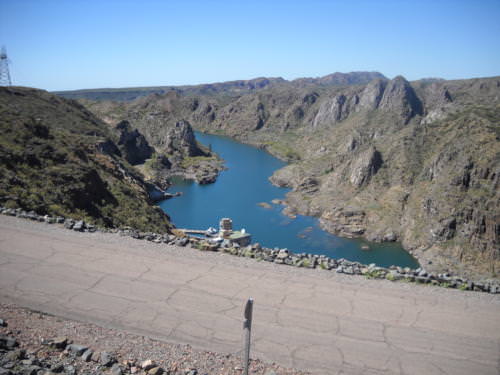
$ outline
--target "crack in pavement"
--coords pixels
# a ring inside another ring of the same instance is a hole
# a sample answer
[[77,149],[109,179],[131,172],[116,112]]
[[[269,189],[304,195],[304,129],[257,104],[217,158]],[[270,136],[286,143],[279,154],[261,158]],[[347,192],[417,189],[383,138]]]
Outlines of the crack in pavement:
[[143,263],[142,266],[146,268],[143,272],[142,272],[136,277],[130,280],[133,281],[138,281],[140,279],[146,274],[151,271],[151,267],[148,266]]

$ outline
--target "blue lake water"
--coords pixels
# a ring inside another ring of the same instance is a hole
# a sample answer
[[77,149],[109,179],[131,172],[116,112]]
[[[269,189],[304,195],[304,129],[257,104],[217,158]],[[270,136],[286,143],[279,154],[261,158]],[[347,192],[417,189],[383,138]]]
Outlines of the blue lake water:
[[[291,219],[281,213],[283,206],[270,203],[274,199],[284,199],[289,189],[275,187],[268,180],[275,170],[283,167],[285,163],[266,152],[257,148],[237,142],[227,137],[205,134],[197,132],[196,136],[199,142],[209,146],[225,160],[225,166],[229,169],[222,172],[214,184],[199,185],[192,181],[178,179],[168,192],[183,192],[182,196],[159,202],[160,207],[167,213],[178,228],[203,229],[210,227],[218,228],[219,220],[224,217],[232,218],[234,229],[244,229],[252,235],[252,242],[258,242],[263,246],[285,248],[297,253],[303,252],[326,255],[335,258],[342,258],[367,264],[373,263],[386,267],[392,265],[418,267],[418,262],[397,243],[373,243],[358,239],[341,238],[323,231],[319,226],[318,219],[311,217],[298,215],[296,219]],[[266,202],[272,205],[270,209],[259,206],[259,202]],[[362,245],[369,245],[370,251],[362,250]]]

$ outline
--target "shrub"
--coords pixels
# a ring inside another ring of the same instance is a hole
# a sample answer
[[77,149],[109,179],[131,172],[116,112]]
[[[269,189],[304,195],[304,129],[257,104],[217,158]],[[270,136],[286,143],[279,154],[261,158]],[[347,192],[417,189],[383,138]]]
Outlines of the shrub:
[[395,281],[395,279],[396,279],[394,274],[390,273],[389,272],[386,276],[386,279],[390,281]]

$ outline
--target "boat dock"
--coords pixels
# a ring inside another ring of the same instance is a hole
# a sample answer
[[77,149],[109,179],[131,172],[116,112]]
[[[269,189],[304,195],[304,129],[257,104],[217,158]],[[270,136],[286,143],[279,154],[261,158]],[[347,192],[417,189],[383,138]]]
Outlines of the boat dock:
[[210,228],[206,230],[191,229],[187,229],[177,228],[178,231],[183,233],[186,235],[200,235],[208,237],[214,237],[218,236],[218,238],[221,242],[224,239],[232,243],[236,243],[240,246],[247,246],[251,241],[251,235],[243,229],[239,231],[234,231],[232,227],[232,220],[228,218],[223,218],[220,222],[220,227],[218,232],[215,228]]
[[186,234],[199,234],[204,235],[208,232],[206,230],[202,230],[188,229],[175,229],[182,232]]

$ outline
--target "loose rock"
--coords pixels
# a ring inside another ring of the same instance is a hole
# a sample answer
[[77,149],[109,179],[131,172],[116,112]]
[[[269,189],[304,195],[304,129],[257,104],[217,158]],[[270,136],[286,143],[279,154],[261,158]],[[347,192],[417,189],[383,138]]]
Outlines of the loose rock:
[[13,337],[8,336],[4,335],[0,335],[0,349],[12,350],[13,349],[19,345],[15,338]]
[[106,352],[101,352],[100,355],[100,362],[103,366],[108,367],[112,366],[116,361],[116,360],[110,353]]
[[112,375],[122,375],[123,372],[119,364],[115,363],[111,368],[111,370],[110,370]]
[[81,345],[73,344],[69,344],[71,345],[67,345],[66,350],[76,354],[76,355],[81,356],[88,348],[88,347]]
[[148,372],[147,370],[148,375],[159,375],[163,374],[164,370],[160,367],[159,366],[151,368]]
[[58,349],[62,349],[66,348],[68,341],[69,340],[65,337],[58,337],[54,339],[53,339],[50,344],[51,346],[56,348]]
[[78,221],[74,224],[72,229],[76,231],[83,231],[85,229],[85,225],[84,221],[80,220],[81,221]]
[[94,352],[90,349],[87,349],[81,356],[83,361],[88,362],[91,360],[93,353]]

